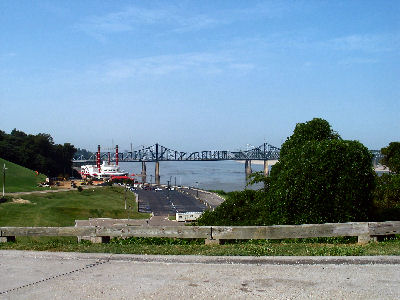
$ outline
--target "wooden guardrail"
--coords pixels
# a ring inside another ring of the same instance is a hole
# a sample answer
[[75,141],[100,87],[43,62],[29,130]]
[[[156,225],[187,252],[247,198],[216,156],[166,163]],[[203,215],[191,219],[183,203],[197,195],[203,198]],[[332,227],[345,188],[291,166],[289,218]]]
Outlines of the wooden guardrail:
[[106,227],[98,226],[54,227],[0,227],[0,242],[14,241],[16,236],[76,236],[79,240],[86,239],[96,243],[106,242],[115,237],[158,237],[181,238],[190,238],[205,239],[207,243],[215,243],[219,244],[221,240],[240,239],[277,239],[300,238],[332,237],[353,236],[358,236],[358,243],[366,243],[370,241],[376,241],[378,236],[400,234],[400,221],[390,221],[386,222],[360,222],[293,225],[257,226],[164,226],[142,226],[120,225]]

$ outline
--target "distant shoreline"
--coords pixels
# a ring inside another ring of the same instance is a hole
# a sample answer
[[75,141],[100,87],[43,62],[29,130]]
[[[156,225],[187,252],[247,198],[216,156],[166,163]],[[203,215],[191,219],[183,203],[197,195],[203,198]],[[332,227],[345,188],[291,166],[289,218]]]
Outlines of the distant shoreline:
[[[251,160],[251,164],[258,165],[264,165],[264,161],[262,160]],[[269,165],[273,165],[277,163],[279,161],[277,160],[269,160],[268,163]],[[236,162],[244,164],[245,162],[245,160],[238,160],[240,161],[236,161]]]
[[[374,169],[375,172],[380,172],[389,173],[390,171],[390,169],[385,166],[381,165],[377,165]],[[260,160],[251,160],[251,164],[256,165],[264,165],[264,161]],[[273,165],[276,164],[277,160],[270,160],[269,163],[269,165]],[[244,164],[245,162],[245,160],[239,160],[241,161],[236,161],[236,162]]]
[[374,168],[375,171],[384,172],[386,173],[387,171],[389,174],[390,170],[390,169],[385,166],[381,165],[378,165],[375,167]]

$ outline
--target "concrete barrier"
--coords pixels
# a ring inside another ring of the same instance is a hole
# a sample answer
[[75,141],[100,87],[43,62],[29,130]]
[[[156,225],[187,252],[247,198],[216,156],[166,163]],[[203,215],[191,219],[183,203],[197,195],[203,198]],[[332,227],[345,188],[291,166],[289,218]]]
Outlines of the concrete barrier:
[[0,227],[0,242],[14,241],[16,236],[74,236],[78,237],[78,241],[86,239],[96,243],[106,242],[115,237],[157,237],[180,238],[190,238],[205,239],[207,243],[214,243],[219,244],[222,240],[243,239],[281,239],[304,238],[329,237],[358,236],[358,243],[366,243],[372,241],[376,241],[378,236],[400,234],[400,221],[389,221],[385,222],[359,222],[293,225],[257,226],[134,226],[121,224],[112,226],[86,226],[64,227]]

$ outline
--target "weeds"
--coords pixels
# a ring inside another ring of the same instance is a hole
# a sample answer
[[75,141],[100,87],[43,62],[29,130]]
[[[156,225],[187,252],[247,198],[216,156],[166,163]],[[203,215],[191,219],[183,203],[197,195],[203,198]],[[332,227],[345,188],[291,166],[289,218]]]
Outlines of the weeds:
[[19,250],[54,251],[98,253],[114,253],[137,254],[160,255],[189,255],[232,256],[351,256],[396,255],[400,255],[400,238],[397,236],[378,243],[370,243],[366,245],[360,245],[344,241],[347,243],[339,243],[337,240],[332,243],[321,243],[314,240],[310,241],[301,240],[265,241],[255,240],[251,241],[231,241],[221,245],[205,245],[203,239],[146,238],[142,238],[136,237],[123,239],[119,238],[114,238],[107,244],[92,244],[91,242],[83,240],[77,244],[76,238],[61,237],[57,238],[46,237],[40,238],[33,238],[23,237],[17,238],[16,242],[0,243],[0,250],[10,249]]

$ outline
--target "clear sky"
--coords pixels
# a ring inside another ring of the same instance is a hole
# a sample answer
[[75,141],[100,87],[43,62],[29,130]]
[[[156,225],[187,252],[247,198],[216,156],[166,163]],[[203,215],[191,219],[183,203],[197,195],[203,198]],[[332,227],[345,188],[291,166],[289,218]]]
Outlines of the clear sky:
[[258,146],[265,141],[279,147],[292,132],[296,124],[317,117],[325,118],[343,138],[360,141],[371,149],[378,149],[400,138],[400,1],[215,1],[39,1],[1,0],[0,6],[0,129],[9,133],[14,128],[33,134],[51,133],[56,143],[70,142],[77,147],[95,150],[97,143],[106,148],[118,143],[122,149],[157,143],[184,151],[246,148],[247,144]]

